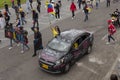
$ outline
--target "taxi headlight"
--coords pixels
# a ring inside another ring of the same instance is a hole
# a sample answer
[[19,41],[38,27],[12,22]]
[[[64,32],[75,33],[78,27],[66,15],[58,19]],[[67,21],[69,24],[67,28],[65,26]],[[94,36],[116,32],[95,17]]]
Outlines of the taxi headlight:
[[64,58],[61,59],[57,61],[56,60],[56,65],[58,65],[64,62]]

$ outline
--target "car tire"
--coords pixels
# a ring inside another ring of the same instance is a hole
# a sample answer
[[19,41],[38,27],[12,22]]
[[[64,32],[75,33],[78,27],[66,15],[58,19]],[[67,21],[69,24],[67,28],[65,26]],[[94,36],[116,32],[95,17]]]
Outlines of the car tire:
[[66,64],[64,68],[64,73],[70,72],[69,71],[71,66],[69,65],[71,64]]
[[89,46],[86,53],[89,54],[92,52],[92,46]]

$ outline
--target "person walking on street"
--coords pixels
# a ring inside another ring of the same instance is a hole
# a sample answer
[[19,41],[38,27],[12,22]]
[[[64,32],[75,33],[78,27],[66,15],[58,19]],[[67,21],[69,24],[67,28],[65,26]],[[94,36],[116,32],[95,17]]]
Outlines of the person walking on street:
[[106,6],[109,7],[110,7],[111,0],[106,0]]
[[113,36],[116,31],[116,30],[115,26],[112,24],[112,20],[108,20],[108,42],[105,44],[110,44],[110,40],[112,39],[115,43],[115,38],[114,40]]
[[17,4],[20,9],[21,6],[21,0],[17,0]]
[[29,0],[31,8],[32,9],[33,9],[32,2],[33,4],[33,0]]
[[58,4],[60,8],[62,5],[62,4],[61,0],[58,0]]
[[77,9],[76,10],[76,6],[74,2],[75,1],[72,1],[70,7],[70,9],[72,13],[72,20],[75,16],[75,12]]
[[36,24],[37,22],[37,28],[39,26],[38,19],[38,14],[35,10],[31,11],[34,13],[32,13],[33,25],[35,28]]
[[84,8],[83,8],[85,16],[84,22],[86,22],[88,19],[88,14],[89,12],[87,4],[86,4]]
[[41,1],[39,0],[37,0],[38,5],[37,6],[37,11],[40,13],[41,12],[40,7],[41,9]]
[[9,13],[10,16],[11,14],[9,10],[8,4],[5,2],[4,5],[5,10],[8,14]]
[[15,3],[14,5],[14,0],[11,0],[12,6],[13,9],[14,7]]
[[4,29],[5,25],[6,25],[5,20],[2,13],[1,12],[0,10],[0,29]]
[[28,40],[26,32],[23,28],[23,26],[21,26],[20,29],[20,37],[19,35],[20,39],[21,40],[19,40],[21,45],[22,51],[21,49],[21,53],[24,53],[25,49],[26,46],[27,50],[29,50],[29,46],[26,44],[28,44]]
[[77,1],[79,9],[81,9],[81,6],[82,0],[79,0]]
[[30,4],[29,0],[26,0],[26,9],[27,15],[31,10]]
[[16,5],[14,5],[15,15],[16,13],[16,18],[19,17],[19,7]]
[[55,3],[54,10],[55,8],[55,16],[57,20],[60,19],[60,7],[58,3]]
[[23,26],[25,21],[26,24],[28,22],[25,20],[25,16],[26,16],[25,12],[21,9],[20,14],[21,22]]
[[31,28],[34,33],[34,42],[33,40],[34,48],[34,54],[31,56],[34,57],[37,55],[37,50],[43,49],[42,40],[42,35],[40,31],[39,32],[39,27],[33,27]]
[[13,24],[11,23],[9,23],[9,27],[8,25],[7,30],[8,36],[10,40],[10,45],[9,49],[10,51],[13,47],[13,42],[12,41],[16,42],[17,44],[16,39],[15,41],[13,37],[14,35],[13,34],[15,31],[13,27]]
[[96,9],[100,8],[99,7],[99,0],[95,0],[96,5]]
[[5,23],[6,21],[6,27],[9,23],[10,19],[10,17],[6,11],[4,13]]

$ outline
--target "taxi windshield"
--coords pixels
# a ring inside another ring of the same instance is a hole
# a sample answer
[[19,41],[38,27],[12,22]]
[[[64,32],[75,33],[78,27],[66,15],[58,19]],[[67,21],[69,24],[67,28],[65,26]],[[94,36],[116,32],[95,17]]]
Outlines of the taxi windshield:
[[61,39],[54,38],[51,42],[48,43],[48,47],[57,51],[68,51],[70,47],[71,44]]

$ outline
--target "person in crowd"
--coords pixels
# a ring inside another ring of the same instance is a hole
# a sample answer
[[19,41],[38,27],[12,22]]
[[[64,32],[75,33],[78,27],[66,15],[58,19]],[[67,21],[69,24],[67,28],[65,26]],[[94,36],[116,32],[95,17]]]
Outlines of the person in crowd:
[[37,28],[39,25],[38,20],[39,16],[38,18],[38,13],[34,10],[33,9],[32,14],[33,24],[34,28],[37,22]]
[[20,9],[21,5],[21,0],[17,0],[17,5]]
[[28,32],[25,30],[24,29],[22,25],[20,28],[19,26],[20,30],[20,39],[21,49],[22,47],[21,53],[24,53],[25,50],[25,46],[26,47],[28,51],[30,49],[28,45],[27,46],[28,42],[28,36],[27,38]]
[[6,11],[4,13],[5,23],[6,21],[6,27],[9,23],[10,19],[10,17]]
[[72,20],[75,16],[75,12],[77,9],[76,10],[76,6],[74,2],[75,1],[72,1],[70,7],[70,9],[72,13]]
[[54,7],[55,11],[55,16],[57,20],[60,19],[60,7],[58,3],[55,3]]
[[100,8],[99,7],[99,3],[100,1],[99,0],[95,0],[96,5],[96,9]]
[[33,57],[37,55],[37,50],[43,49],[42,39],[42,35],[40,31],[39,32],[39,27],[33,27],[31,28],[34,33],[34,42],[33,40],[34,48],[34,54],[31,56]]
[[87,3],[86,4],[86,0],[82,0],[81,7],[83,9]]
[[15,3],[14,5],[14,0],[11,0],[12,6],[13,9],[14,7]]
[[41,9],[40,11],[41,5],[41,1],[39,0],[37,0],[37,4],[38,2],[37,6],[37,10],[40,14]]
[[117,19],[117,23],[120,28],[120,20],[119,22],[120,18],[120,12],[117,8],[114,12],[114,16],[115,15]]
[[19,16],[19,7],[16,5],[14,5],[15,15],[16,13],[16,18],[20,17]]
[[111,73],[110,80],[118,80],[118,78],[116,74],[112,74]]
[[86,22],[88,19],[88,14],[89,12],[87,4],[86,4],[84,8],[83,8],[85,16],[84,22]]
[[110,7],[111,0],[106,0],[106,6],[109,7]]
[[21,22],[19,17],[17,17],[15,23],[16,23],[16,27],[20,27],[21,26]]
[[5,10],[8,14],[9,13],[10,16],[11,14],[9,10],[8,4],[5,2],[4,5]]
[[60,35],[61,32],[59,26],[56,25],[55,27],[51,27],[51,32],[52,30],[53,37],[58,37],[56,36]]
[[62,4],[61,0],[58,0],[58,4],[61,8]]
[[25,19],[26,14],[25,13],[23,10],[24,9],[21,9],[20,14],[21,22],[23,26],[25,22],[26,24],[27,22]]
[[32,7],[33,0],[29,0],[29,1],[31,8],[32,9],[33,9],[33,5]]
[[81,9],[81,6],[82,0],[79,0],[77,1],[79,9]]
[[31,10],[31,8],[29,0],[26,0],[26,9],[27,15]]
[[5,26],[6,25],[5,20],[1,11],[0,12],[0,29],[3,29]]
[[90,0],[91,6],[93,9],[93,0]]
[[116,31],[116,30],[115,26],[112,24],[112,20],[108,20],[108,42],[105,44],[110,44],[110,40],[112,39],[115,43],[115,38],[114,40],[113,36]]
[[10,39],[10,45],[9,49],[10,51],[13,47],[12,41],[13,39],[15,43],[15,40],[13,38],[13,34],[14,30],[12,22],[11,24],[10,22],[7,28],[7,31],[9,39]]

